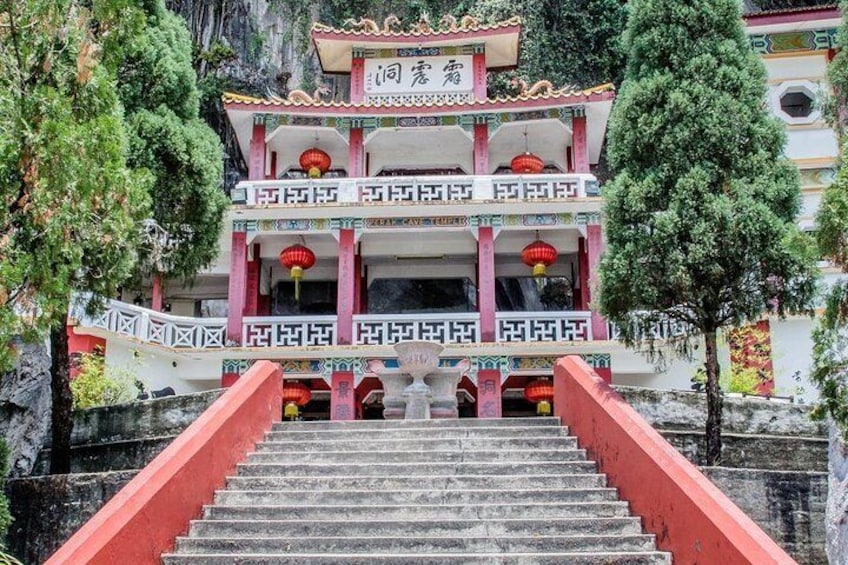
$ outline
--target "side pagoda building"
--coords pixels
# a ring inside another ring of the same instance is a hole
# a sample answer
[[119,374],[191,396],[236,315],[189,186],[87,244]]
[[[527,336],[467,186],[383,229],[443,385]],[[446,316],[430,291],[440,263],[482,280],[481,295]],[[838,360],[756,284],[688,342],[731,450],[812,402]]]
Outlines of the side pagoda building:
[[380,416],[381,382],[367,370],[370,360],[396,364],[393,345],[410,339],[443,343],[442,366],[469,366],[460,384],[460,415],[494,417],[536,410],[522,395],[527,384],[550,373],[555,356],[580,354],[603,375],[611,379],[615,344],[605,321],[590,309],[596,268],[603,245],[599,183],[591,171],[599,159],[614,95],[611,84],[583,90],[517,82],[517,96],[487,97],[488,73],[517,67],[521,24],[517,18],[487,26],[467,18],[434,30],[422,23],[407,31],[395,31],[363,19],[351,30],[314,24],[311,34],[324,74],[350,75],[350,101],[326,100],[326,88],[265,99],[225,94],[224,106],[249,167],[249,178],[235,187],[218,264],[187,289],[167,289],[170,314],[114,301],[104,316],[75,331],[108,338],[106,362],[117,363],[131,351],[153,351],[157,384],[185,391],[232,383],[257,358],[281,361],[287,378],[303,384],[306,417],[343,419]]

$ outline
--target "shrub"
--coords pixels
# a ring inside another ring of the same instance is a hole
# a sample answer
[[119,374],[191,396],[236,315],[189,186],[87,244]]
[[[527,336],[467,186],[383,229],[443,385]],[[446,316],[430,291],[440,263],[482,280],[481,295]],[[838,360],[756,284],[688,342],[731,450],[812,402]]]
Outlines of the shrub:
[[139,392],[138,380],[133,372],[125,369],[118,369],[105,366],[105,358],[101,353],[84,353],[80,358],[79,366],[80,372],[72,381],[70,386],[73,397],[73,409],[83,409],[98,406],[117,404],[134,400]]

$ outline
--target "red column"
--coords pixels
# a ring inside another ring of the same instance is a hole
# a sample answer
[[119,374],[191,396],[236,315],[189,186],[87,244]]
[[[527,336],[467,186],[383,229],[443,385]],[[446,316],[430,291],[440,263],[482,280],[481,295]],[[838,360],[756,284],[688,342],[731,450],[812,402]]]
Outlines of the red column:
[[353,340],[353,316],[355,301],[354,295],[356,286],[355,281],[358,275],[355,268],[355,241],[355,234],[353,229],[341,229],[339,237],[338,280],[337,297],[337,344],[342,345],[351,345]]
[[586,241],[586,238],[580,237],[578,243],[578,270],[580,282],[580,286],[575,295],[575,308],[580,311],[585,311],[589,309],[589,303],[588,299],[589,293],[589,265]]
[[365,72],[364,65],[364,58],[355,54],[352,59],[350,79],[351,99],[351,103],[360,103],[364,101],[364,76]]
[[333,372],[331,379],[331,401],[330,406],[331,416],[331,420],[354,420],[356,412],[355,405],[354,373],[351,372]]
[[277,158],[277,151],[270,151],[270,170],[266,176],[266,180],[276,180]]
[[354,271],[355,275],[354,282],[355,287],[354,290],[354,299],[353,314],[361,314],[363,309],[362,296],[362,292],[363,280],[361,275],[362,271],[361,256],[357,251],[354,258]]
[[241,344],[242,340],[243,313],[245,307],[246,289],[247,251],[247,234],[243,232],[233,232],[231,242],[230,269],[228,293],[228,309],[227,340],[234,343]]
[[[583,292],[584,300],[589,305],[593,299],[593,294],[592,289],[597,287],[598,282],[597,273],[602,252],[604,247],[601,225],[596,224],[587,226],[586,249],[586,259],[588,266],[587,272],[589,276],[588,284]],[[598,311],[596,306],[592,311],[592,340],[608,340],[607,326],[605,321]]]
[[250,144],[250,151],[248,165],[248,176],[249,180],[265,180],[265,159],[266,155],[265,132],[265,127],[264,123],[258,123],[256,119],[254,122]]
[[489,174],[489,160],[488,137],[488,124],[474,124],[474,175],[485,175]]
[[478,371],[477,380],[477,388],[478,392],[477,403],[477,418],[502,418],[502,410],[501,377],[499,370],[486,369]]
[[354,178],[365,176],[364,165],[364,143],[363,130],[360,128],[352,128],[349,133],[349,157],[348,176]]
[[572,140],[574,163],[574,173],[590,173],[590,169],[588,151],[587,126],[585,115],[578,117],[574,117],[572,121],[573,131],[572,136]]
[[495,284],[494,240],[492,227],[479,227],[478,244],[478,310],[480,315],[481,342],[496,342],[496,317]]
[[152,289],[152,302],[151,309],[160,313],[163,309],[163,288],[161,275],[158,273],[153,274]]
[[475,53],[472,60],[473,74],[473,91],[475,99],[480,100],[487,100],[487,73],[485,57],[485,53]]
[[229,388],[239,379],[240,375],[237,373],[222,373],[221,386],[223,388]]
[[252,247],[252,260],[247,262],[246,281],[246,293],[244,311],[244,316],[257,316],[259,311],[259,294],[261,262],[260,255],[260,245],[255,243]]

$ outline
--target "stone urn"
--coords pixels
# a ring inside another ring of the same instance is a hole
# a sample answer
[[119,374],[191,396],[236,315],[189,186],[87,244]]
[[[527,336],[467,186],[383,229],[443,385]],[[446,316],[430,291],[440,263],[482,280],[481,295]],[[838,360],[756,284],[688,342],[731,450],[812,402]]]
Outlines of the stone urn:
[[422,341],[401,342],[393,347],[398,356],[398,361],[401,371],[412,378],[412,382],[403,390],[403,396],[406,402],[405,419],[431,419],[432,388],[425,381],[425,377],[438,369],[439,363],[439,356],[444,349],[442,345],[434,342]]

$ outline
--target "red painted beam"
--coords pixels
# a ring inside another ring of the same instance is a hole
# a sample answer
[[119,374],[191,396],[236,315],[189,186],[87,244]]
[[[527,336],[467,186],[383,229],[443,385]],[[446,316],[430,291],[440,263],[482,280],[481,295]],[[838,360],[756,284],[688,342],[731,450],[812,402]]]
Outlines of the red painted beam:
[[234,472],[238,462],[243,461],[273,423],[280,420],[282,397],[282,373],[278,366],[267,361],[260,361],[250,369],[159,455],[120,491],[47,561],[47,565],[74,564],[105,565],[119,563],[131,563],[135,565],[160,565],[161,555],[173,549],[175,537],[187,533],[189,520],[200,517],[203,505],[212,502],[215,490],[224,487],[226,477]]
[[645,530],[656,535],[659,549],[673,553],[675,563],[752,565],[795,564],[794,560],[766,534],[705,476],[657,433],[639,414],[579,357],[571,356],[557,360],[554,379],[554,412],[569,429],[607,477],[611,486],[618,488],[622,498],[628,501],[634,514],[642,517]]

